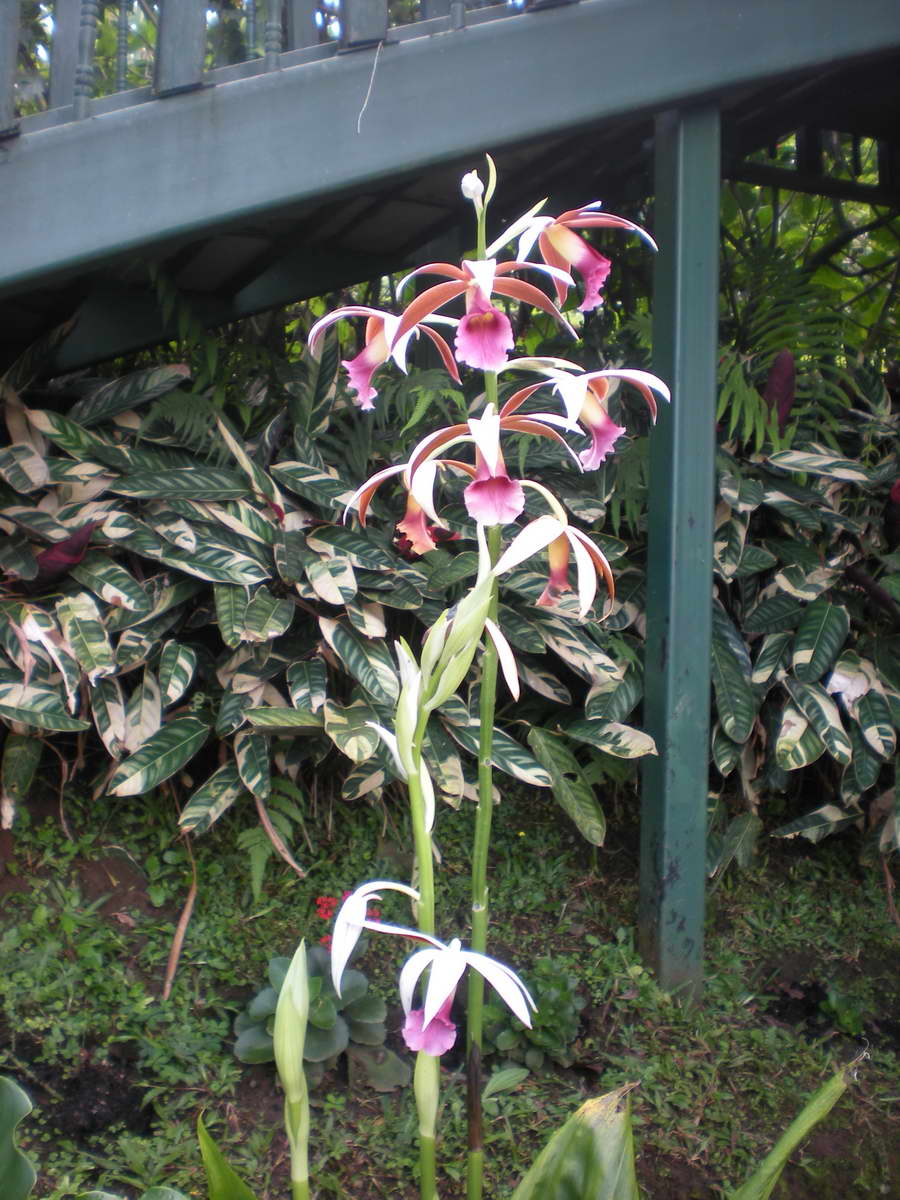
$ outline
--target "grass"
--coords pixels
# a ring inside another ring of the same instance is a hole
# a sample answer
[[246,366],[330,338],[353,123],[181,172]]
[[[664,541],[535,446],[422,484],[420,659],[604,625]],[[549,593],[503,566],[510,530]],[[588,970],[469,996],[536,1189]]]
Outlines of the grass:
[[[900,1187],[892,1106],[897,1100],[898,988],[895,973],[897,931],[886,915],[880,874],[858,867],[853,837],[808,848],[770,842],[748,873],[728,876],[710,900],[705,1003],[689,1011],[659,988],[635,951],[636,865],[632,830],[613,819],[609,846],[595,856],[559,818],[547,794],[517,791],[499,807],[492,860],[493,952],[528,976],[528,964],[548,954],[577,979],[585,1002],[571,1069],[543,1069],[488,1102],[489,1197],[507,1195],[548,1136],[584,1098],[635,1081],[634,1116],[642,1182],[649,1197],[715,1196],[740,1183],[812,1090],[866,1041],[870,1050],[856,1086],[797,1159],[780,1196],[885,1195]],[[132,1196],[157,1183],[205,1195],[193,1130],[199,1110],[262,1200],[285,1195],[286,1149],[272,1067],[243,1068],[232,1056],[231,1020],[262,983],[269,956],[290,953],[301,936],[316,941],[328,928],[315,912],[315,896],[336,895],[368,878],[405,878],[402,826],[376,807],[337,805],[310,821],[316,855],[303,882],[278,864],[269,868],[259,900],[255,902],[239,838],[253,814],[231,814],[195,845],[199,892],[171,998],[159,998],[175,924],[191,877],[187,853],[172,836],[173,813],[162,796],[100,810],[74,796],[67,802],[72,841],[36,812],[18,828],[9,868],[22,891],[5,891],[0,920],[0,1069],[18,1079],[39,1104],[22,1139],[41,1160],[38,1198],[69,1200],[91,1186]],[[412,1197],[417,1135],[410,1094],[351,1090],[340,1067],[314,1092],[313,1175],[320,1197]],[[441,932],[465,934],[471,809],[439,815]],[[464,1083],[451,1057],[445,1075],[441,1137],[445,1195],[459,1195],[465,1138]],[[394,1010],[390,1024],[397,1049],[396,978],[402,950],[374,937],[361,965]],[[386,897],[384,919],[406,919],[400,904]]]

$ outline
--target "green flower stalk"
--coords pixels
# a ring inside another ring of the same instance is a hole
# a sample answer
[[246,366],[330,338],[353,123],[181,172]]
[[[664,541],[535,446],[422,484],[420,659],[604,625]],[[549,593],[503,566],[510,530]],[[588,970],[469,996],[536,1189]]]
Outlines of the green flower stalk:
[[291,1153],[291,1176],[292,1200],[310,1200],[308,1153],[310,1118],[307,1084],[303,1066],[303,1059],[310,999],[305,944],[303,940],[294,955],[279,996],[275,1017],[273,1040],[276,1065],[285,1095],[284,1120]]

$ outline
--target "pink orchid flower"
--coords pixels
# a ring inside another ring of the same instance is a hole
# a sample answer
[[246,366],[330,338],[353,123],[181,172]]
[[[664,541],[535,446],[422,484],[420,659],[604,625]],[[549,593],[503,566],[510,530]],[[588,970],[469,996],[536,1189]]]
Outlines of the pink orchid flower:
[[[603,463],[619,437],[625,433],[625,428],[617,425],[609,415],[606,403],[612,380],[621,380],[638,389],[647,404],[654,423],[657,416],[655,393],[667,401],[671,400],[669,389],[662,380],[648,372],[629,369],[612,369],[583,373],[580,368],[564,359],[550,358],[522,358],[509,361],[505,368],[532,370],[545,375],[556,393],[562,398],[570,425],[577,427],[578,422],[584,425],[591,439],[591,445],[579,455],[580,463],[584,470],[595,470]],[[509,412],[511,403],[518,409],[523,401],[518,398],[528,389],[523,389],[504,406],[503,413]]]
[[411,272],[400,284],[401,289],[411,279],[424,273],[448,276],[451,282],[438,284],[428,289],[411,302],[399,319],[392,346],[398,343],[410,330],[450,301],[465,296],[466,314],[458,325],[455,343],[458,361],[483,370],[496,371],[506,362],[508,352],[514,343],[511,325],[506,315],[492,304],[491,296],[496,293],[528,303],[553,316],[573,337],[577,336],[560,311],[539,288],[520,280],[506,278],[513,270],[538,269],[551,276],[558,288],[571,285],[572,279],[568,272],[555,266],[513,261],[501,263],[489,260],[464,260],[460,268],[450,263],[430,263]]
[[[611,261],[573,230],[589,228],[614,228],[636,233],[656,251],[657,245],[647,231],[632,221],[614,214],[597,212],[602,202],[594,202],[562,213],[559,217],[539,216],[532,210],[508,228],[506,232],[488,248],[487,254],[493,254],[514,239],[518,238],[517,259],[525,260],[536,242],[545,264],[564,272],[573,269],[578,271],[584,281],[585,295],[578,309],[583,312],[593,311],[604,302],[600,292],[611,270]],[[567,289],[558,275],[554,277],[558,304],[562,305],[567,295]]]
[[[402,371],[406,373],[406,353],[410,338],[419,332],[423,333],[434,343],[450,375],[456,382],[460,382],[457,364],[444,338],[426,324],[419,322],[410,325],[401,336],[396,337],[400,319],[392,314],[366,306],[358,305],[338,309],[317,321],[310,330],[308,341],[311,353],[318,358],[326,330],[338,320],[361,316],[367,317],[364,348],[355,358],[341,361],[348,373],[350,387],[356,392],[355,403],[365,411],[373,409],[377,392],[371,382],[375,371],[392,357]],[[438,317],[432,319],[455,325],[455,319]]]

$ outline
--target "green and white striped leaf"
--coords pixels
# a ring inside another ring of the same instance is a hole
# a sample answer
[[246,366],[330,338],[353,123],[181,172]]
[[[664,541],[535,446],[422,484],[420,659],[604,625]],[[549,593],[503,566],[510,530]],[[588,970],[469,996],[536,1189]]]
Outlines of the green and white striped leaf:
[[219,432],[241,469],[247,477],[253,490],[260,499],[266,500],[284,511],[285,505],[284,498],[271,478],[249,457],[229,424],[218,414],[216,420]]
[[[217,523],[246,541],[271,548],[275,546],[283,532],[280,526],[274,524],[275,514],[267,507],[265,516],[252,503],[242,500],[234,500],[220,503],[204,502],[198,506],[203,510],[205,520],[214,519]],[[257,503],[268,504],[261,500]]]
[[616,581],[616,595],[611,608],[603,621],[603,628],[609,631],[622,631],[634,625],[643,615],[646,603],[646,590],[643,574],[638,572],[624,572]]
[[38,565],[34,554],[25,536],[17,533],[9,537],[4,537],[0,543],[0,570],[11,577],[24,580],[31,580],[37,577]]
[[198,464],[189,468],[178,468],[166,470],[135,472],[118,479],[108,489],[117,494],[135,498],[170,500],[174,498],[217,501],[244,498],[250,490],[245,478],[234,470],[206,466]]
[[543,654],[546,647],[546,642],[538,626],[517,609],[501,604],[499,608],[498,623],[511,645],[517,649],[530,653]]
[[[403,570],[403,561],[390,555],[368,538],[344,526],[319,526],[307,535],[307,545],[309,549],[326,556],[334,552],[349,559],[353,566],[377,572]],[[423,591],[426,584],[423,576]]]
[[116,670],[116,663],[112,648],[95,601],[88,593],[84,592],[61,599],[56,606],[56,612],[64,638],[87,676],[89,683],[93,684],[102,676],[114,674]]
[[454,746],[453,741],[439,722],[432,720],[429,724],[425,744],[425,755],[429,772],[438,790],[453,802],[457,803],[462,799],[465,785],[465,779],[461,760]]
[[787,675],[784,682],[788,692],[794,703],[802,712],[824,743],[827,750],[839,763],[846,765],[852,758],[852,748],[850,740],[845,730],[836,704],[823,687],[817,684],[800,684]]
[[627,669],[621,682],[612,689],[590,689],[585,702],[585,717],[589,720],[608,722],[624,721],[640,701],[643,695],[643,683],[639,673],[634,667]]
[[81,668],[64,639],[56,623],[49,613],[35,606],[30,606],[23,610],[21,629],[28,640],[40,644],[55,664],[60,673],[61,679],[66,692],[69,711],[74,714],[78,705],[79,691],[82,676]]
[[[495,728],[493,736],[492,761],[494,766],[524,783],[537,787],[552,787],[552,779],[547,769],[531,754],[512,738],[501,730]],[[479,742],[477,722],[469,725],[456,724],[451,721],[445,726],[455,741],[472,754],[477,757]],[[441,706],[442,717],[446,715],[447,706]]]
[[17,681],[0,683],[0,716],[8,721],[59,732],[73,732],[90,728],[89,722],[71,716],[65,711],[63,698],[59,692],[53,688],[32,683],[28,685]]
[[271,791],[271,774],[269,746],[264,734],[250,730],[241,730],[235,735],[234,742],[235,759],[240,777],[244,785],[251,794],[262,800],[268,799]]
[[47,486],[50,481],[50,473],[46,459],[27,443],[16,443],[0,449],[0,476],[18,493],[27,495]]
[[821,566],[810,572],[800,565],[789,565],[775,575],[774,582],[786,593],[801,601],[813,601],[828,590],[838,577],[840,572]]
[[301,532],[277,529],[273,546],[273,551],[276,567],[280,578],[287,583],[298,583],[304,579],[304,565],[310,553],[306,548],[305,536]]
[[802,605],[794,598],[782,593],[763,598],[747,615],[744,621],[744,628],[747,633],[763,633],[768,634],[796,628],[803,613]]
[[852,722],[849,727],[849,733],[853,754],[851,762],[846,766],[841,779],[841,798],[846,803],[855,800],[877,783],[883,761],[873,752],[864,738],[858,724]]
[[254,701],[250,694],[224,690],[216,718],[215,733],[220,738],[224,738],[239,729],[245,722],[246,710],[253,706]]
[[246,589],[232,584],[215,583],[213,587],[217,620],[223,641],[231,648],[236,649],[244,638],[245,616],[249,601]]
[[731,740],[723,731],[720,724],[716,723],[713,730],[711,740],[711,750],[714,763],[720,774],[727,777],[734,769],[740,760],[743,749],[742,745]]
[[381,575],[370,573],[358,578],[360,589],[367,597],[390,608],[421,613],[423,609],[423,601],[421,593],[406,579],[400,575],[388,573]]
[[731,508],[743,513],[753,512],[763,502],[763,488],[756,479],[743,479],[726,472],[719,477],[719,491],[722,498]]
[[114,607],[123,607],[142,616],[149,615],[152,605],[149,597],[139,582],[125,569],[112,561],[101,551],[90,551],[81,562],[70,569],[71,576],[88,588],[108,604]]
[[859,810],[849,811],[834,804],[828,803],[775,829],[770,836],[789,839],[801,836],[813,843],[817,843],[829,835],[849,826],[861,824],[862,818]]
[[164,550],[164,543],[150,526],[123,511],[115,511],[107,515],[102,528],[102,535],[115,543],[125,545],[140,555],[150,557],[158,557]]
[[782,769],[788,771],[801,768],[818,759],[825,750],[825,746],[803,713],[791,704],[784,708],[775,748],[776,761]]
[[123,632],[118,641],[115,651],[117,674],[125,674],[144,664],[158,648],[159,639],[155,632],[149,631],[142,627],[130,629]]
[[733,516],[719,525],[715,532],[714,549],[714,566],[717,574],[727,580],[733,578],[741,564],[747,533],[747,521]]
[[292,663],[287,670],[286,677],[292,703],[296,708],[315,713],[323,706],[327,697],[327,676],[324,662],[320,658]]
[[342,799],[349,801],[355,800],[374,793],[380,793],[381,789],[388,780],[388,774],[382,766],[371,760],[354,766],[345,778],[341,791]]
[[372,757],[376,750],[380,740],[377,732],[369,723],[376,719],[376,714],[364,701],[355,701],[347,706],[340,706],[331,701],[326,701],[323,710],[325,732],[338,748],[355,763],[361,763]]
[[750,864],[763,828],[762,820],[753,812],[740,813],[730,821],[721,839],[714,862],[708,864],[708,874],[711,878],[718,874],[722,874],[734,860],[740,868],[746,869]]
[[178,826],[185,832],[190,832],[197,835],[205,832],[246,792],[235,764],[229,763],[220,768],[193,793],[181,814]]
[[345,556],[329,557],[308,557],[304,562],[304,572],[316,595],[327,604],[340,606],[356,596],[358,588],[357,580],[349,558]]
[[429,575],[428,590],[429,595],[442,599],[446,590],[465,579],[474,578],[477,573],[478,565],[478,554],[473,551],[462,551],[434,569]]
[[191,556],[173,547],[159,552],[145,551],[148,555],[166,564],[210,582],[231,583],[242,585],[251,585],[269,578],[270,573],[253,558],[235,551],[207,544],[199,546]]
[[874,687],[850,706],[850,713],[858,723],[864,738],[869,747],[882,759],[892,758],[896,749],[896,735],[889,706],[886,700]]
[[317,732],[323,729],[323,716],[295,708],[269,707],[251,707],[246,710],[246,718],[253,727],[267,733],[286,733]]
[[259,642],[270,641],[286,632],[292,622],[296,609],[292,600],[285,598],[276,598],[264,584],[256,590],[244,613],[244,636],[252,641]]
[[763,688],[772,683],[779,673],[786,669],[789,659],[789,650],[794,635],[789,631],[767,634],[760,645],[751,675],[751,682],[754,687]]
[[343,509],[352,498],[354,491],[353,487],[316,467],[298,461],[288,461],[274,464],[271,469],[273,475],[289,490],[325,509]]
[[572,698],[569,689],[551,672],[537,662],[528,662],[521,657],[516,660],[520,677],[525,684],[540,695],[556,703],[567,706],[572,704]]
[[595,685],[607,685],[611,690],[624,676],[625,668],[616,663],[606,654],[577,626],[563,618],[541,613],[534,618],[549,647],[580,676]]
[[158,513],[154,512],[154,520],[153,527],[156,532],[177,548],[191,554],[196,550],[198,542],[197,531],[181,516],[168,510]]
[[654,740],[649,734],[627,725],[616,722],[604,722],[593,720],[577,720],[566,723],[563,731],[569,736],[615,757],[629,759],[658,754]]
[[389,705],[396,703],[400,692],[399,680],[384,643],[368,642],[341,622],[320,616],[319,625],[325,640],[348,671],[377,702]]
[[172,391],[190,377],[190,368],[184,364],[170,364],[134,372],[105,384],[75,403],[68,412],[71,419],[86,427],[97,424],[116,415],[136,408]]
[[603,845],[606,829],[605,817],[592,789],[585,779],[578,762],[561,738],[535,726],[528,734],[528,741],[537,759],[550,774],[554,798],[576,825],[583,837],[593,845]]
[[174,703],[182,697],[190,685],[197,665],[197,652],[193,648],[170,639],[163,646],[158,671],[163,704],[167,707]]
[[347,599],[344,605],[348,618],[355,629],[365,637],[371,639],[385,638],[386,633],[386,625],[383,605],[376,603],[361,603],[354,599]]
[[126,705],[126,733],[125,740],[126,750],[133,753],[160,729],[162,720],[162,709],[160,688],[156,677],[149,669],[145,668],[140,682],[135,687]]
[[821,598],[809,605],[804,612],[794,639],[792,661],[795,675],[802,682],[814,682],[820,679],[833,665],[846,640],[849,630],[849,618],[845,608],[831,604]]
[[209,726],[195,716],[182,716],[165,725],[117,768],[107,788],[108,793],[121,796],[143,794],[170,777],[183,767],[203,745],[209,735]]
[[101,463],[115,471],[128,471],[130,462],[127,452],[107,440],[89,432],[75,421],[61,414],[47,410],[28,410],[28,419],[37,430],[75,459]]
[[759,546],[751,544],[745,544],[742,555],[735,574],[735,578],[745,578],[769,569],[774,566],[777,560],[769,551]]
[[127,730],[125,701],[119,681],[114,677],[105,677],[98,680],[91,692],[91,705],[94,721],[99,734],[110,756],[118,761],[127,751]]
[[734,651],[724,631],[714,620],[711,647],[712,680],[716,696],[718,714],[723,730],[729,738],[738,743],[744,743],[752,731],[756,716],[757,700],[749,683],[750,675],[749,662],[744,666]]
[[849,482],[868,483],[870,478],[868,473],[859,463],[833,455],[824,447],[816,446],[807,450],[795,449],[778,452],[768,457],[771,465],[790,471],[824,476]]

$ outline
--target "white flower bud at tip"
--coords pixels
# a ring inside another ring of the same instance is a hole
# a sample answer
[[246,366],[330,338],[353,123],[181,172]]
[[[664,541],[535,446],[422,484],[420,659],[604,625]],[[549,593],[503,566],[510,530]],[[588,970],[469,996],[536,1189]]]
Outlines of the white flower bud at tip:
[[461,182],[461,187],[462,195],[467,199],[473,202],[478,209],[481,205],[481,201],[484,191],[484,186],[476,171],[471,171],[463,176]]

